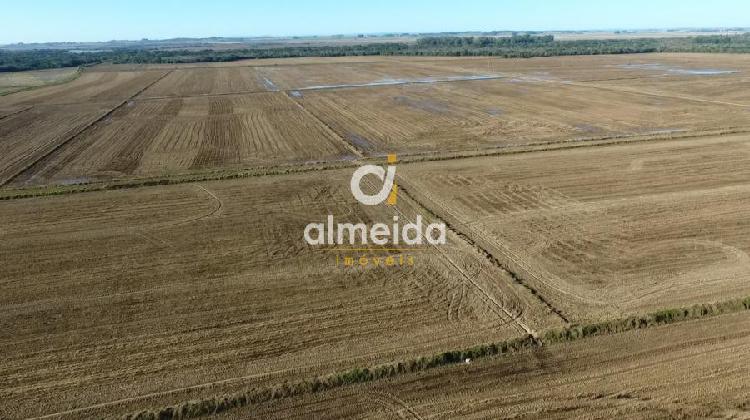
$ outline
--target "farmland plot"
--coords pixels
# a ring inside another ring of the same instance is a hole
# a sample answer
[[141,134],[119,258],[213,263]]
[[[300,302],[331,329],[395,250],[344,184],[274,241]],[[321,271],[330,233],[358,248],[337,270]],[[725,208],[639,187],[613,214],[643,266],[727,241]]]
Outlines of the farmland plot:
[[174,97],[195,96],[217,94],[259,92],[268,90],[256,70],[250,67],[229,67],[225,68],[202,68],[178,69],[172,72],[165,78],[143,93],[143,97]]
[[701,77],[691,76],[680,76],[664,77],[657,80],[647,79],[639,80],[607,81],[600,86],[619,89],[625,91],[642,92],[669,97],[688,98],[725,105],[732,105],[745,108],[750,108],[750,95],[747,90],[750,86],[750,72],[731,74],[719,74]]
[[119,109],[106,121],[100,123],[36,168],[16,184],[63,183],[81,179],[95,180],[130,175],[159,175],[211,168],[253,166],[265,166],[282,163],[346,159],[352,154],[337,137],[321,123],[301,109],[283,93],[270,92],[250,95],[149,100],[136,100]]
[[[325,374],[355,365],[365,366],[525,335],[524,324],[538,331],[560,325],[536,300],[454,235],[445,249],[420,251],[413,267],[336,268],[336,254],[309,247],[302,239],[303,226],[330,213],[342,221],[390,220],[394,210],[359,206],[348,191],[349,171],[328,171],[320,176],[299,175],[138,189],[4,202],[0,206],[0,260],[0,277],[4,292],[0,298],[0,347],[4,356],[0,364],[0,417],[11,418],[66,412],[69,418],[113,416],[143,408],[223,393],[260,384]],[[396,209],[405,220],[414,220],[416,205],[404,196]]]
[[50,86],[0,97],[0,107],[34,105],[42,104],[51,105],[61,105],[100,102],[105,103],[122,101],[136,94],[141,90],[165,75],[165,71],[100,72],[99,72],[84,71],[82,75],[72,82],[58,85]]
[[425,82],[433,80],[478,76],[487,74],[448,66],[440,67],[432,65],[426,61],[395,59],[386,59],[381,61],[366,63],[354,62],[302,64],[293,66],[289,65],[256,67],[256,71],[265,79],[270,80],[279,88],[287,90],[314,89],[330,87],[356,85],[383,85],[406,82]]
[[593,320],[668,306],[683,306],[749,294],[750,252],[750,209],[745,205],[750,199],[750,148],[746,136],[737,136],[539,153],[410,165],[401,169],[404,180],[421,200],[510,266],[573,320]]
[[750,66],[742,56],[737,54],[694,54],[661,53],[659,54],[638,54],[555,57],[540,57],[525,59],[513,59],[478,57],[466,58],[456,58],[430,62],[428,65],[446,70],[455,69],[471,72],[493,72],[521,78],[578,82],[612,81],[617,82],[658,80],[671,77],[688,76],[691,81],[711,80],[715,76],[740,76],[750,70]]
[[698,132],[714,129],[733,129],[750,127],[750,115],[743,109],[726,105],[650,96],[602,89],[584,84],[572,85],[556,81],[536,81],[513,78],[498,80],[470,81],[450,83],[331,90],[306,92],[295,100],[363,152],[376,155],[390,152],[409,153],[445,153],[499,147],[574,140],[673,133]]
[[107,112],[107,107],[100,104],[81,104],[65,106],[52,106],[46,105],[12,109],[0,120],[0,147],[3,151],[0,155],[0,185],[10,180],[30,165],[63,143]]
[[[71,68],[66,68],[46,70],[15,72],[6,72],[0,74],[0,96],[14,92],[69,81],[77,77],[79,71],[76,66]],[[0,112],[1,117],[3,112]]]

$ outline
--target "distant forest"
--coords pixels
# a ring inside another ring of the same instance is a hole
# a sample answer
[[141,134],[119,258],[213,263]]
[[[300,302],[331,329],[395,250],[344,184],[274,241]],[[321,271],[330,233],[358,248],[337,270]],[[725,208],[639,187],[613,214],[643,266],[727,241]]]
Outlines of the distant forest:
[[115,64],[134,63],[165,63],[224,62],[248,59],[301,57],[379,56],[494,56],[510,58],[521,58],[559,56],[665,52],[750,53],[750,34],[725,36],[719,35],[678,38],[654,38],[556,41],[552,35],[543,36],[526,34],[500,38],[496,37],[471,37],[439,36],[419,38],[415,43],[377,43],[362,45],[330,46],[287,46],[268,48],[252,48],[232,50],[116,49],[110,51],[80,52],[57,50],[0,51],[0,72],[21,71],[92,65],[106,62]]

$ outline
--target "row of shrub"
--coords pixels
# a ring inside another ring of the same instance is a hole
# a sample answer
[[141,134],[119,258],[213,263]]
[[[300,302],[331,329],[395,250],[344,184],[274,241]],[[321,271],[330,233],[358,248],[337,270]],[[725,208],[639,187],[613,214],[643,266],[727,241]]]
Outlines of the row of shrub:
[[641,329],[684,321],[699,319],[705,317],[750,310],[750,297],[742,299],[733,300],[720,303],[696,305],[689,308],[661,310],[644,316],[637,316],[591,324],[574,326],[558,331],[550,331],[545,334],[543,339],[544,343],[554,343],[566,341],[571,341],[593,336],[621,333],[632,330]]
[[464,363],[467,359],[473,360],[517,352],[545,345],[578,340],[588,337],[619,333],[713,316],[750,310],[750,297],[713,304],[696,305],[688,308],[662,310],[642,316],[637,316],[584,325],[575,325],[563,330],[547,332],[542,340],[530,336],[502,342],[477,346],[462,350],[446,352],[429,357],[423,357],[409,361],[382,365],[372,368],[357,368],[324,377],[292,384],[286,383],[273,388],[255,389],[231,395],[187,402],[158,410],[148,410],[124,416],[122,420],[178,420],[202,417],[221,413],[231,409],[269,402],[274,400],[324,391],[348,385],[370,382],[403,374],[419,372],[443,366]]
[[542,343],[528,335],[527,337],[492,344],[476,346],[465,350],[447,352],[428,357],[423,357],[405,362],[392,363],[370,368],[357,368],[324,377],[292,384],[286,383],[273,388],[256,389],[227,396],[191,401],[159,410],[148,410],[124,416],[122,420],[180,420],[218,414],[232,409],[310,393],[315,393],[354,384],[369,382],[408,373],[414,373],[452,364],[464,363],[467,359],[472,360],[487,357],[516,352],[538,346]]

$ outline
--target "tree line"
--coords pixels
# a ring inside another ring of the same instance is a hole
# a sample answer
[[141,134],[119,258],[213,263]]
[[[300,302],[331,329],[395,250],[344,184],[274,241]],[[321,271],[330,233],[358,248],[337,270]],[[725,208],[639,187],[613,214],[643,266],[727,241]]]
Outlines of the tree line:
[[362,45],[322,46],[292,46],[220,50],[130,49],[126,48],[103,51],[82,52],[59,50],[0,51],[0,72],[6,72],[82,66],[104,63],[125,64],[129,63],[142,64],[213,62],[225,62],[250,59],[304,57],[380,56],[493,56],[509,58],[520,58],[581,55],[620,54],[660,52],[750,53],[750,34],[725,36],[717,35],[680,38],[652,38],[560,41],[549,35],[515,34],[509,37],[487,37],[432,36],[419,38],[415,43],[377,43]]

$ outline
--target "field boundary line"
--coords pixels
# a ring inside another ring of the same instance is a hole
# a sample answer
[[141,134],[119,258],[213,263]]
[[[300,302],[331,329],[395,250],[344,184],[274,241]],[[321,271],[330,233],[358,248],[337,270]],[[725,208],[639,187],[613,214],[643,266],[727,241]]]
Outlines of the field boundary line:
[[31,110],[34,106],[33,105],[22,109],[0,116],[0,120],[3,120],[9,118],[27,111]]
[[57,144],[48,151],[36,159],[26,165],[15,174],[0,182],[0,187],[4,187],[20,177],[28,171],[32,170],[36,166],[47,160],[54,154],[73,141],[81,136],[87,131],[113,115],[113,114],[131,101],[141,93],[161,80],[171,73],[171,71],[166,73],[153,82],[148,84],[133,95],[124,100],[118,105],[111,109],[70,136]]
[[[684,308],[658,310],[654,312],[583,325],[574,325],[561,330],[548,330],[540,340],[529,337],[488,344],[427,356],[365,368],[357,368],[291,384],[286,382],[266,389],[254,389],[232,394],[219,395],[198,401],[188,401],[175,405],[126,414],[124,420],[150,420],[195,418],[213,415],[239,408],[310,394],[317,394],[352,385],[374,382],[403,375],[463,364],[466,358],[474,360],[493,358],[534,350],[543,345],[550,350],[554,350],[556,346],[593,337],[610,336],[638,330],[661,327],[750,311],[750,297],[715,303],[699,304]],[[43,416],[36,419],[47,418],[69,414],[65,412]],[[99,406],[77,409],[79,413]]]
[[202,98],[207,98],[229,96],[238,95],[236,96],[247,95],[252,95],[265,94],[278,92],[280,91],[271,91],[265,90],[263,91],[250,90],[246,91],[241,91],[231,92],[217,93],[195,94],[187,95],[165,96],[144,96],[137,99],[140,101],[153,101],[160,100],[179,99]]
[[[603,305],[608,303],[579,295],[542,279],[540,274],[536,273],[525,260],[503,243],[499,242],[494,243],[498,248],[497,251],[507,259],[507,263],[502,262],[487,249],[493,246],[493,241],[481,233],[476,231],[467,223],[462,222],[458,216],[429,197],[422,197],[435,207],[440,209],[449,216],[450,221],[453,225],[466,227],[471,234],[479,238],[477,240],[468,233],[462,232],[452,225],[451,228],[465,236],[465,240],[469,241],[486,254],[487,258],[504,270],[511,274],[517,282],[525,287],[552,311],[556,313],[567,323],[570,323],[560,310],[554,307],[549,300],[545,299],[537,290],[529,285],[527,281],[520,277],[516,271],[522,272],[524,276],[532,278],[541,285],[561,294],[590,303]],[[515,270],[510,268],[511,264],[515,266]]]
[[[412,195],[407,192],[405,186],[411,189],[411,185],[407,182],[403,182],[403,177],[399,176],[399,183],[400,189],[404,190],[404,194],[408,196],[420,206],[427,211],[446,223],[447,227],[452,231],[467,244],[478,252],[489,261],[492,265],[506,273],[518,284],[528,291],[532,296],[552,313],[561,319],[566,325],[570,325],[570,320],[560,309],[555,307],[550,301],[543,296],[517,273],[511,270],[509,266],[500,262],[490,251],[480,244],[468,234],[458,229],[453,221],[448,219],[435,210],[429,207]],[[523,264],[514,261],[515,263],[523,268]],[[439,207],[435,202],[434,205]]]
[[[488,292],[470,276],[447,254],[441,248],[436,245],[432,245],[463,277],[494,305],[504,313],[506,317],[517,325],[527,335],[537,338],[536,333],[527,325],[519,319],[520,315],[514,315],[499,302],[492,294]],[[411,201],[418,207],[435,216],[442,221],[441,218],[417,200],[403,188],[403,184],[399,181],[399,192]],[[461,236],[459,232],[457,232],[446,222],[447,227],[458,237],[466,242]],[[404,214],[397,207],[396,210],[400,215],[408,220]],[[468,242],[467,244],[471,246]]]
[[[316,162],[312,164],[291,164],[263,167],[251,167],[233,170],[216,169],[195,174],[188,173],[162,177],[156,176],[85,183],[69,186],[58,185],[36,186],[28,186],[17,188],[0,188],[0,201],[123,189],[129,189],[202,182],[270,176],[280,176],[318,171],[334,170],[354,167],[361,161],[378,161],[381,156],[363,156],[356,160],[332,160]],[[725,137],[750,133],[750,127],[707,132],[675,134],[656,136],[644,136],[640,135],[581,140],[566,140],[525,145],[500,146],[486,149],[463,151],[455,151],[445,154],[426,152],[399,155],[401,165],[512,155],[537,153],[599,147],[619,146],[651,142],[666,142],[714,137]],[[337,138],[344,140],[336,134]]]
[[287,92],[281,93],[287,100],[293,102],[302,112],[322,125],[328,133],[337,139],[350,151],[358,158],[361,159],[365,157],[364,153],[354,145],[348,141],[336,131],[327,123],[306,108],[298,101],[291,98]]
[[[537,339],[536,333],[527,325],[519,319],[521,315],[514,315],[491,294],[488,292],[459,266],[454,260],[439,247],[433,244],[432,246],[449,262],[451,266],[455,269],[494,306],[509,319],[505,320],[501,315],[501,321],[509,321],[515,324],[521,330],[519,331]],[[403,188],[400,183],[399,188],[401,194],[415,204],[419,208],[434,215],[439,219],[439,217],[426,208]],[[397,206],[395,209],[404,219],[411,221]],[[453,233],[460,238],[460,235],[454,231]],[[371,184],[370,180],[366,180],[367,184]]]

